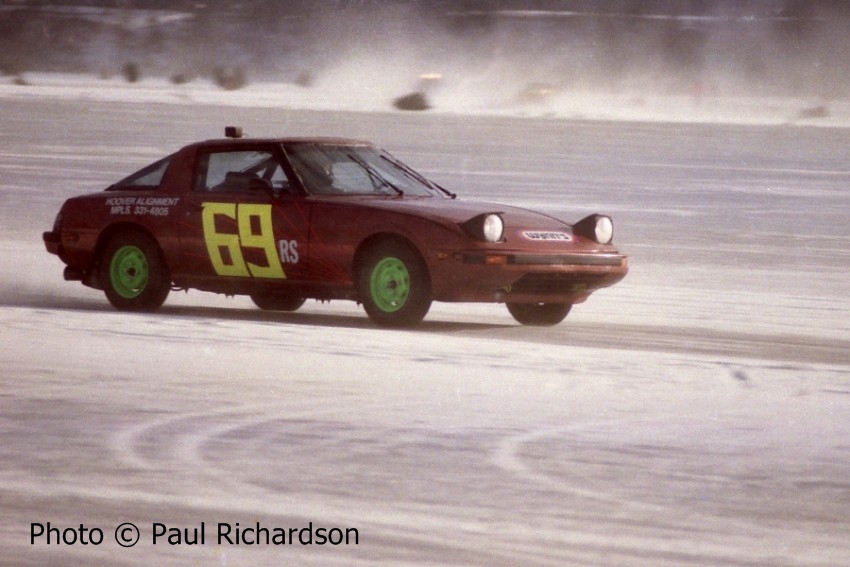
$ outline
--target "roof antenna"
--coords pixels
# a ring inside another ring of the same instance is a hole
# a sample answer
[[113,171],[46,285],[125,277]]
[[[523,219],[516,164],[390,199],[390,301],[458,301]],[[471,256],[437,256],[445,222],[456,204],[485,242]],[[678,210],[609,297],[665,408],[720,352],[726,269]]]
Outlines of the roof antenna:
[[225,136],[229,138],[236,138],[234,139],[242,138],[243,134],[242,127],[236,126],[225,126]]

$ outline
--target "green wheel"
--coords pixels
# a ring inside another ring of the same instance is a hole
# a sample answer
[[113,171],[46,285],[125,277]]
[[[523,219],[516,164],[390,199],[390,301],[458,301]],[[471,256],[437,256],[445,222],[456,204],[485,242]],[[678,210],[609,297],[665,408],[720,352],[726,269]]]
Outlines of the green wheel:
[[421,321],[426,315],[432,301],[429,275],[423,260],[413,249],[401,241],[393,240],[385,240],[367,250],[362,258],[357,275],[359,295],[366,311],[370,318],[379,325],[390,327],[400,327],[413,325]]
[[114,236],[105,246],[100,262],[99,280],[110,303],[118,309],[132,311],[154,311],[163,304],[170,290],[170,276],[157,244],[148,236],[138,231],[126,231]]
[[369,294],[378,309],[385,313],[393,313],[402,309],[407,301],[411,290],[410,274],[407,267],[403,261],[395,257],[383,257],[375,264],[369,276]]
[[127,245],[117,250],[111,259],[109,269],[109,280],[115,292],[124,299],[135,299],[143,292],[149,278],[149,268],[146,256],[137,246]]

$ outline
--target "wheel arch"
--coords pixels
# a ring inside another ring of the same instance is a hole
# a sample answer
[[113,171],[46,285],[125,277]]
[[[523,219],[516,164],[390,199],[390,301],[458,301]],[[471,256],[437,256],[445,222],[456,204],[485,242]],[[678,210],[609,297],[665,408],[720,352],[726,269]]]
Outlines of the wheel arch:
[[370,235],[359,243],[354,254],[352,264],[352,281],[356,281],[357,275],[367,254],[368,251],[382,243],[387,242],[395,242],[405,246],[411,250],[416,255],[425,268],[428,279],[428,286],[432,287],[432,277],[430,267],[425,256],[413,240],[404,235],[397,232],[384,231]]
[[123,232],[136,232],[142,234],[148,238],[157,246],[165,268],[170,272],[170,268],[162,246],[159,241],[149,229],[137,223],[123,221],[111,224],[102,230],[98,236],[87,272],[89,276],[87,284],[102,290],[102,283],[98,281],[97,275],[104,251],[109,242],[117,235]]

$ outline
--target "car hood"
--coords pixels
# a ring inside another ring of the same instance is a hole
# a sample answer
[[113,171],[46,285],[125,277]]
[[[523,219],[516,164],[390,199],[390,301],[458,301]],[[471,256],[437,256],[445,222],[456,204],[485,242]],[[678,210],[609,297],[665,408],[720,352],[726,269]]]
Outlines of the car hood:
[[560,230],[572,232],[570,225],[551,216],[522,208],[483,201],[470,201],[458,199],[446,199],[435,197],[416,197],[408,198],[363,196],[345,199],[351,203],[362,207],[424,217],[437,222],[446,222],[454,224],[460,224],[482,214],[491,213],[500,213],[506,224],[506,228],[521,228],[527,230]]
[[616,248],[610,244],[606,245],[600,244],[587,237],[575,234],[572,225],[549,215],[523,208],[481,201],[469,201],[457,199],[445,199],[437,197],[404,197],[352,196],[343,200],[349,206],[383,211],[400,215],[408,215],[447,225],[459,226],[479,215],[490,213],[498,213],[503,218],[505,226],[505,242],[511,243],[510,248],[516,250],[530,250],[544,252],[561,252],[568,249],[585,253],[606,252],[616,252]]

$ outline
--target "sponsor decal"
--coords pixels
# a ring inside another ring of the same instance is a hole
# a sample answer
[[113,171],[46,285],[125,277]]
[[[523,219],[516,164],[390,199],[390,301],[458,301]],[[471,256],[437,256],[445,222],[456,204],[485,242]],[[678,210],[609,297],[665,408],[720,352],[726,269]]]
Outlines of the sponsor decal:
[[527,239],[537,241],[571,242],[573,240],[571,235],[568,233],[560,231],[524,231],[520,234]]
[[179,198],[173,197],[132,197],[112,197],[105,200],[106,206],[110,208],[110,214],[115,215],[157,216],[163,217],[170,215],[171,207],[179,203]]

